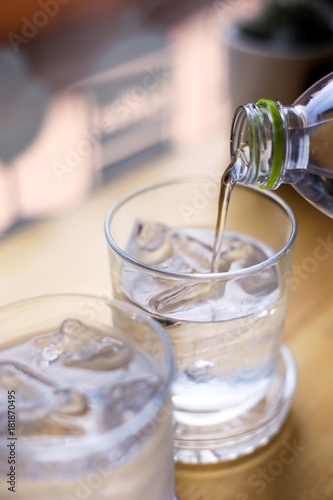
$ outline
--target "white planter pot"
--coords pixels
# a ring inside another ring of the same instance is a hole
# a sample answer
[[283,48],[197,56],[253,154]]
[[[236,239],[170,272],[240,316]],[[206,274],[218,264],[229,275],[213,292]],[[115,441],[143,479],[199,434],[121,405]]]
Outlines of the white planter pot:
[[225,32],[224,40],[227,50],[228,70],[229,92],[231,104],[233,111],[239,105],[249,102],[256,102],[261,98],[279,99],[283,104],[291,104],[305,90],[318,79],[333,70],[333,42],[319,45],[308,45],[303,48],[283,48],[271,45],[243,34],[235,25]]

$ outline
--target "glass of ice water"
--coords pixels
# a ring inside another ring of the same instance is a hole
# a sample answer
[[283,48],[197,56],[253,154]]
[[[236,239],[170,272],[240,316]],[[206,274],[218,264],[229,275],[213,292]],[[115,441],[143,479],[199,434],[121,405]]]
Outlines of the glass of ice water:
[[175,460],[187,463],[210,463],[233,459],[248,453],[265,444],[281,427],[287,416],[296,382],[296,371],[293,357],[281,337],[286,310],[293,246],[296,234],[296,222],[292,212],[282,199],[272,193],[238,185],[232,193],[218,265],[218,272],[211,273],[214,236],[218,203],[219,185],[211,179],[190,178],[171,181],[143,187],[125,195],[112,206],[107,216],[105,228],[109,251],[114,296],[136,305],[158,320],[165,329],[173,345],[177,363],[178,373],[172,389],[172,401],[176,425],[175,448]]
[[120,500],[174,500],[173,422],[169,391],[174,369],[171,345],[159,324],[132,306],[118,301],[83,295],[56,295],[34,298],[0,308],[1,337],[0,342],[0,439],[0,498],[6,500],[14,497],[18,500]]

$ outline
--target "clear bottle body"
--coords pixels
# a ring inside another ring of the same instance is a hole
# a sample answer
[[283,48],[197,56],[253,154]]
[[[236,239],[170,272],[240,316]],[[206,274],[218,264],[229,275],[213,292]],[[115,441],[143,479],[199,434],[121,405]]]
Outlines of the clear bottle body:
[[232,168],[232,175],[235,181],[247,184],[256,184],[260,187],[265,188],[275,189],[282,183],[289,183],[307,200],[326,214],[333,218],[333,72],[318,82],[298,98],[292,106],[283,106],[277,101],[262,100],[255,104],[247,104],[238,108],[235,113],[231,133],[231,156],[237,158]]

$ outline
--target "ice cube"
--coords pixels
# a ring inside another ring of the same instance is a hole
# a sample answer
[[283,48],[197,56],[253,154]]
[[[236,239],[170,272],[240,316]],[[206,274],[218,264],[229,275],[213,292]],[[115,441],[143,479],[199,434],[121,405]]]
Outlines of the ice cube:
[[[31,369],[27,366],[17,361],[0,361],[0,391],[15,391],[16,420],[19,434],[26,436],[30,435],[53,434],[76,434],[81,432],[79,427],[76,422],[65,422],[64,419],[73,416],[80,416],[86,414],[88,410],[88,402],[85,396],[75,389],[59,387],[54,381]],[[3,433],[4,429],[0,425],[0,432]],[[0,418],[0,422],[4,422],[4,418]]]
[[278,270],[276,266],[272,266],[241,280],[239,284],[245,292],[251,295],[260,296],[267,296],[276,290],[279,286],[279,274]]
[[[148,303],[150,308],[160,314],[175,313],[178,311],[185,311],[189,309],[196,308],[202,303],[206,303],[216,295],[216,288],[210,283],[195,283],[193,284],[188,284],[170,287],[154,295],[150,298]],[[221,292],[223,295],[223,290]]]
[[[269,258],[272,254],[272,250],[268,248],[258,240],[254,241],[247,238],[243,235],[232,235],[226,238],[221,253],[219,267],[220,271],[244,269],[261,263]],[[239,284],[246,293],[253,295],[268,295],[279,287],[279,273],[276,266],[270,266],[248,277],[239,280]]]
[[153,266],[168,259],[172,252],[172,247],[169,238],[169,228],[164,224],[157,222],[143,221],[139,219],[135,224],[128,244],[126,250],[128,254],[137,260],[145,264]]
[[54,333],[41,336],[36,340],[36,344],[41,350],[42,360],[41,364],[49,363],[59,360],[66,366],[98,371],[105,370],[115,370],[127,365],[133,355],[131,345],[118,337],[108,335],[96,329],[87,326],[77,320],[71,319],[67,319],[62,324],[59,331]]
[[253,266],[268,259],[267,253],[261,248],[248,239],[243,235],[230,235],[226,233],[222,246],[218,268],[219,272],[224,272],[237,269],[244,269]]
[[[210,233],[202,229],[198,234],[198,230],[191,231],[190,229],[180,228],[172,231],[170,238],[173,248],[174,255],[180,257],[183,263],[184,271],[182,272],[197,273],[209,273],[210,271],[212,261],[213,253],[212,241],[209,240]],[[174,271],[171,261],[170,269]]]
[[88,410],[88,401],[84,395],[75,389],[59,388],[54,391],[55,399],[54,398],[53,411],[64,416],[77,416],[85,414]]
[[28,367],[16,361],[6,361],[0,360],[0,387],[2,391],[15,391],[17,401],[20,413],[25,412],[33,411],[37,414],[45,414],[46,409],[52,400],[52,385],[49,384],[42,375],[38,376],[35,372]]
[[188,363],[183,373],[192,381],[196,383],[203,383],[207,382],[215,376],[214,370],[215,366],[213,362],[205,360],[194,360],[190,363]]
[[111,386],[105,393],[105,423],[107,424],[107,428],[114,428],[129,420],[143,408],[152,398],[156,393],[160,385],[160,381],[159,377],[151,374],[151,375],[143,377],[128,379],[124,382],[120,382]]

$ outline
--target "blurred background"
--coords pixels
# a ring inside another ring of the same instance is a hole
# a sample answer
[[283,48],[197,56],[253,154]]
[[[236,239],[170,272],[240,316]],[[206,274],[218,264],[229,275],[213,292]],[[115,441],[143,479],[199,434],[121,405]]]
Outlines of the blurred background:
[[221,138],[228,136],[233,112],[236,106],[262,97],[279,99],[286,104],[290,103],[313,82],[333,69],[332,5],[330,1],[191,0],[12,0],[2,5],[0,33],[0,237],[4,237],[21,224],[54,216],[68,209],[112,180],[116,172],[139,168],[149,158],[163,156],[172,151],[187,148],[211,135],[221,133]]

